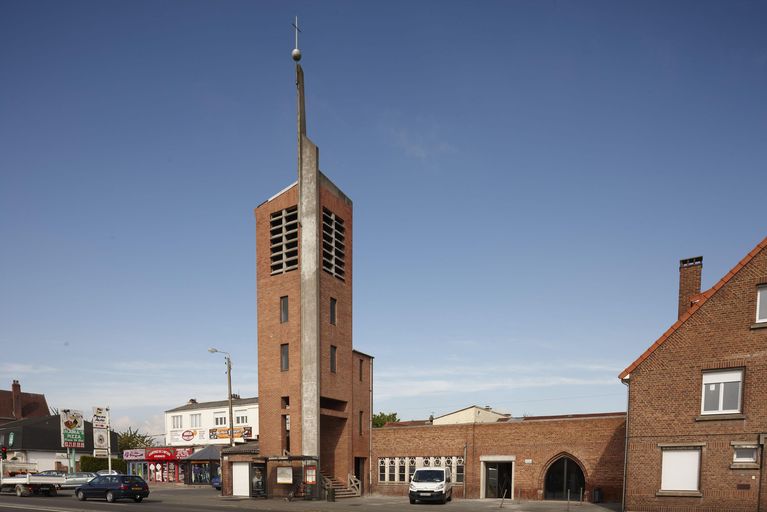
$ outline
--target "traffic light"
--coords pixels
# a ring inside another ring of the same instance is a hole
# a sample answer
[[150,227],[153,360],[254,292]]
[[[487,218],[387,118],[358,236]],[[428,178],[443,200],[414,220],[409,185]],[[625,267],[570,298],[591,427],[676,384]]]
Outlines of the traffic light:
[[3,446],[2,449],[2,460],[7,460],[7,447]]

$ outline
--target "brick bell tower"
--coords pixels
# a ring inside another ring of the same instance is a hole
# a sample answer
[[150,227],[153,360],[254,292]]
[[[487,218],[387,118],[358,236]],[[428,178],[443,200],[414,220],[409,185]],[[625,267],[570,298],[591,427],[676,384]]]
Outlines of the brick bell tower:
[[[287,495],[294,487],[277,482],[277,466],[293,465],[296,477],[311,458],[318,460],[319,473],[346,486],[351,474],[361,481],[363,490],[369,488],[370,462],[370,429],[372,394],[372,357],[354,350],[352,343],[352,240],[353,213],[352,201],[319,170],[319,148],[307,137],[303,70],[299,63],[301,51],[293,50],[296,67],[298,146],[298,180],[256,207],[259,419],[259,452],[268,462],[268,483],[272,496]],[[316,494],[323,483],[323,478],[317,475]]]

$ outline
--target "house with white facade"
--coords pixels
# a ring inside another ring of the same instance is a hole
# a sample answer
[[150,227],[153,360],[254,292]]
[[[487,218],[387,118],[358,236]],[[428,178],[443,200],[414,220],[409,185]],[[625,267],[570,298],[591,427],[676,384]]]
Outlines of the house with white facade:
[[481,407],[474,405],[433,418],[432,425],[444,425],[474,423],[491,423],[508,420],[512,415],[493,410],[490,406]]
[[[194,447],[210,445],[229,445],[229,404],[227,400],[204,402],[199,402],[195,399],[190,399],[188,404],[165,411],[165,445],[171,447]],[[235,444],[258,439],[259,426],[258,419],[258,397],[243,398],[233,394],[232,404],[233,414],[233,430]]]

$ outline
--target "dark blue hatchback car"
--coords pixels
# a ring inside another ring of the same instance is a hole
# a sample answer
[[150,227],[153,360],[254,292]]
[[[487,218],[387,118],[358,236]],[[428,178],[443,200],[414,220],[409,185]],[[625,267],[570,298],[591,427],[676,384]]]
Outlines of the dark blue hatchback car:
[[102,498],[109,502],[113,502],[118,499],[132,499],[136,502],[140,502],[149,495],[149,489],[147,484],[140,476],[126,475],[105,475],[98,476],[87,483],[76,488],[75,495],[79,501],[84,501],[89,498]]

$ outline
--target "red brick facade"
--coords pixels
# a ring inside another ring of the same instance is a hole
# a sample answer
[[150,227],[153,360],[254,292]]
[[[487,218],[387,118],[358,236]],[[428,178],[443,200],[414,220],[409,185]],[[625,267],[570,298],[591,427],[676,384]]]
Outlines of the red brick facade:
[[[369,471],[370,422],[372,358],[352,349],[352,236],[353,228],[352,203],[326,177],[320,176],[320,205],[342,219],[345,230],[345,274],[343,280],[320,270],[319,285],[320,333],[320,457],[322,473],[346,484],[349,474],[367,475]],[[301,437],[301,311],[300,260],[298,269],[275,275],[271,275],[270,222],[272,213],[298,205],[298,186],[293,186],[258,207],[256,211],[258,314],[258,330],[260,458],[302,454]],[[281,370],[281,347],[287,343],[289,354],[289,369]],[[280,297],[288,297],[288,320],[281,322]],[[278,496],[280,489],[271,470],[269,476],[270,487]],[[331,350],[335,350],[336,369],[331,370]],[[335,323],[331,323],[331,299],[335,306]],[[288,415],[290,430],[286,429]]]
[[[446,425],[437,426],[389,427],[373,429],[374,492],[384,494],[406,496],[408,491],[408,482],[381,481],[377,468],[382,458],[387,464],[391,459],[439,456],[455,456],[464,459],[464,484],[454,487],[455,497],[479,498],[487,496],[483,485],[487,461],[513,462],[513,491],[515,499],[541,499],[545,498],[546,476],[553,463],[565,456],[579,465],[585,479],[584,500],[591,501],[594,497],[594,489],[600,489],[604,501],[621,501],[625,435],[625,413],[543,418],[527,418],[508,422]],[[575,491],[572,500],[580,498]]]
[[[629,385],[628,442],[625,508],[630,511],[705,512],[767,510],[767,483],[763,469],[763,433],[767,432],[767,323],[756,324],[757,287],[767,282],[767,238],[712,288],[695,297],[689,310],[644,354],[620,375]],[[698,489],[680,491],[663,488],[664,450],[699,451]],[[724,409],[722,413],[711,413],[719,391],[718,384],[704,384],[704,377],[709,383],[724,370],[741,374],[740,401],[734,400],[736,411]],[[682,267],[680,301],[695,291],[690,281],[700,280]],[[735,446],[745,446],[757,456],[753,463],[734,462]],[[702,405],[705,396],[713,396],[713,402],[707,402],[705,414]]]

